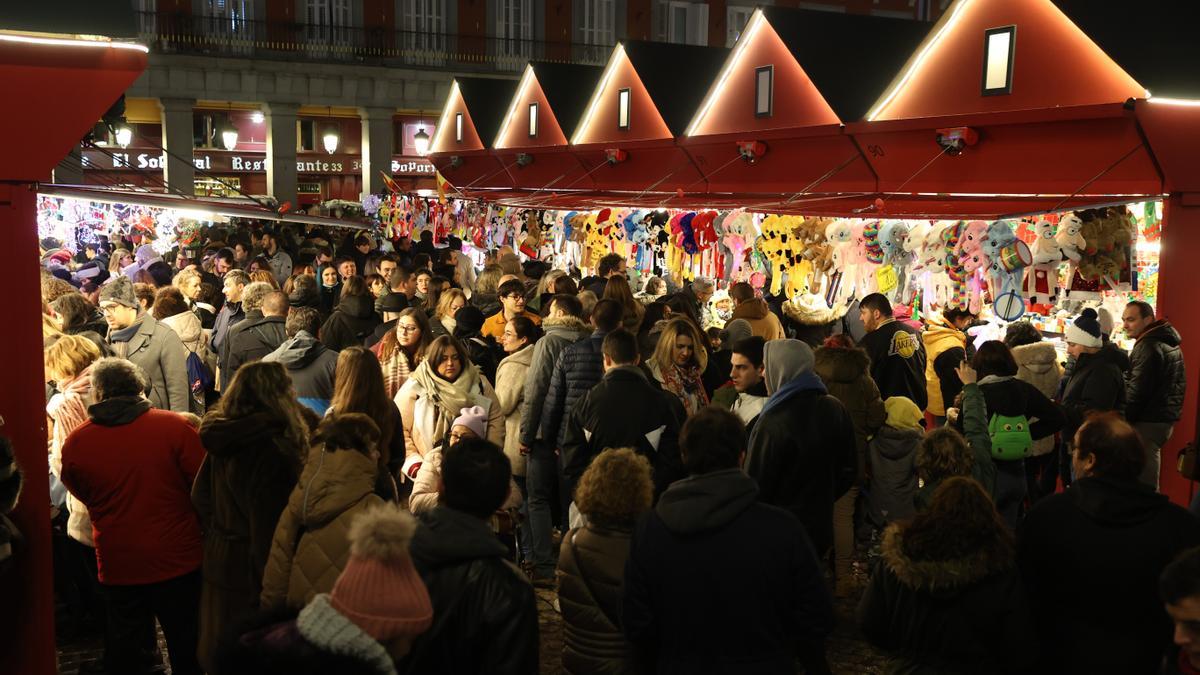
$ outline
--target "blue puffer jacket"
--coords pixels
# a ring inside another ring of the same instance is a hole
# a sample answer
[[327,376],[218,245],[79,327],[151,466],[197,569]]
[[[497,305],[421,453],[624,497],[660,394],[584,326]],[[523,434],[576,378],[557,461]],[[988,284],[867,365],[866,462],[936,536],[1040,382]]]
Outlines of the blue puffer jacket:
[[564,443],[567,413],[573,409],[576,402],[585,396],[603,377],[602,341],[608,332],[597,330],[588,338],[579,341],[563,350],[555,364],[543,409],[542,427],[545,436],[549,437],[553,430],[557,448],[561,448]]

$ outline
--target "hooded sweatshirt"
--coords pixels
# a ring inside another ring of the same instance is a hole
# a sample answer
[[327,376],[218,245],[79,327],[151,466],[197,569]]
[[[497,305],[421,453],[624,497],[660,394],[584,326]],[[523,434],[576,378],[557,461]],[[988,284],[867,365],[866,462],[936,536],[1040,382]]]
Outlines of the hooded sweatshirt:
[[324,415],[329,406],[334,390],[334,382],[338,353],[327,348],[308,332],[302,330],[286,341],[277,349],[262,360],[269,362],[278,362],[285,367],[296,391],[299,402],[320,415]]
[[352,296],[342,295],[336,309],[320,330],[320,339],[328,348],[338,351],[353,346],[362,345],[364,341],[382,321],[374,311],[374,300],[370,295]]
[[[626,571],[622,624],[633,645],[655,659],[658,673],[729,673],[750,674],[795,672],[796,638],[821,638],[832,628],[832,609],[816,557],[797,520],[787,512],[760,502],[755,481],[735,467],[679,480],[666,490],[653,511],[637,523]],[[722,615],[740,617],[735,622],[713,622],[712,607],[720,607]]]
[[827,391],[822,381],[813,373],[814,355],[812,350],[806,343],[796,340],[779,340],[764,345],[764,377],[770,398],[761,413],[765,413],[803,391],[810,390],[817,390],[823,393]]
[[767,341],[785,338],[786,335],[779,319],[772,313],[764,300],[760,298],[755,298],[735,306],[732,315],[732,319],[741,319],[746,321],[750,324],[753,335],[761,337]]

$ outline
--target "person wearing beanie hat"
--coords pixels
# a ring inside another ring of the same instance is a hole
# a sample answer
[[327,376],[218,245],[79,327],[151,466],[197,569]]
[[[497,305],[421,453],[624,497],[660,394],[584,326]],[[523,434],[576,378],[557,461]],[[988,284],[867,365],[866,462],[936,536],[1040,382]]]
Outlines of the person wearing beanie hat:
[[358,513],[349,528],[349,558],[329,593],[317,594],[300,611],[269,612],[235,628],[223,639],[216,652],[211,675],[313,675],[331,673],[342,675],[397,675],[396,661],[408,654],[416,637],[429,629],[434,617],[430,594],[414,566],[409,550],[417,525],[413,516],[392,503]]
[[759,483],[759,500],[792,511],[803,523],[818,556],[823,559],[833,544],[833,503],[854,484],[857,468],[857,450],[854,426],[843,404],[828,393],[820,378],[813,372],[814,354],[807,344],[793,338],[768,341],[764,346],[763,366],[769,399],[762,410],[751,436],[744,466],[747,473]]
[[[431,511],[437,506],[439,498],[439,486],[442,479],[441,469],[443,450],[465,440],[486,439],[489,420],[489,411],[481,406],[476,405],[460,409],[460,414],[453,421],[445,441],[427,454],[419,464],[409,501],[409,508],[415,515]],[[501,510],[506,511],[519,509],[522,503],[521,493],[513,480],[509,495]]]
[[98,305],[109,327],[107,341],[115,354],[141,367],[148,377],[150,386],[148,397],[154,407],[181,413],[189,412],[193,401],[186,366],[187,350],[178,336],[170,327],[157,321],[148,313],[142,312],[131,281],[127,276],[117,276],[100,288]]
[[917,452],[924,434],[923,424],[925,414],[910,400],[903,397],[890,397],[883,402],[887,415],[886,421],[869,442],[870,488],[868,495],[868,517],[873,528],[881,528],[894,521],[908,518],[915,514],[914,499],[918,486],[915,464]]
[[1096,310],[1087,307],[1066,329],[1064,338],[1067,343],[1067,352],[1076,361],[1064,386],[1061,401],[1066,423],[1062,430],[1063,437],[1069,444],[1089,413],[1109,411],[1124,413],[1126,394],[1125,374],[1130,368],[1129,356],[1114,343],[1105,340]]
[[446,449],[441,465],[442,490],[437,507],[419,516],[419,523],[411,545],[413,561],[429,592],[433,607],[433,625],[415,640],[410,653],[398,666],[402,673],[487,673],[491,675],[525,675],[538,672],[539,631],[536,598],[527,577],[512,562],[508,547],[498,538],[490,522],[513,490],[510,463],[500,446],[483,439],[465,439]]
[[380,430],[372,418],[360,413],[346,413],[327,416],[319,426],[303,472],[279,520],[264,573],[260,603],[262,607],[302,607],[317,594],[330,591],[337,576],[346,566],[350,553],[347,537],[351,524],[358,515],[385,503],[374,491],[378,476]]

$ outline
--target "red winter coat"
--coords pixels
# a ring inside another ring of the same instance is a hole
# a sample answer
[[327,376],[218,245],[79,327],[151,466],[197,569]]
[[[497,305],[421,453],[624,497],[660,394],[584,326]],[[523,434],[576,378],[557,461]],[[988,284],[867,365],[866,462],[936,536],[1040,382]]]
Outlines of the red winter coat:
[[202,565],[203,551],[199,521],[190,497],[192,484],[205,455],[197,432],[177,413],[151,408],[145,398],[115,397],[89,407],[89,418],[68,437],[62,448],[62,482],[85,504],[92,518],[100,582],[111,585],[138,585],[164,581],[195,571]]

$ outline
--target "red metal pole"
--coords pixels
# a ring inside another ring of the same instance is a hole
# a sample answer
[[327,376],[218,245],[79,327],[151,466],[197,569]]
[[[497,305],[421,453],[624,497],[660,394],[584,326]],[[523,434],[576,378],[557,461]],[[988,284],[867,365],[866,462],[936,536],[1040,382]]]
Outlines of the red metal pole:
[[1170,440],[1161,453],[1160,490],[1175,502],[1187,506],[1193,485],[1176,470],[1176,458],[1179,450],[1194,438],[1196,432],[1197,396],[1200,391],[1200,312],[1196,311],[1196,295],[1198,287],[1195,274],[1195,252],[1200,250],[1200,201],[1193,196],[1174,193],[1165,201],[1161,245],[1157,307],[1157,317],[1168,319],[1182,336],[1188,386],[1183,408],[1183,417],[1176,425]]
[[0,579],[0,596],[4,610],[0,612],[0,652],[3,656],[3,672],[26,675],[53,675],[56,671],[53,585],[47,454],[47,437],[41,327],[36,214],[36,195],[27,184],[0,184],[0,269],[5,270],[5,292],[0,294],[0,315],[7,325],[0,332],[0,373],[0,414],[5,422],[0,432],[12,441],[25,481],[18,505],[10,517],[26,539],[15,557],[15,566]]

